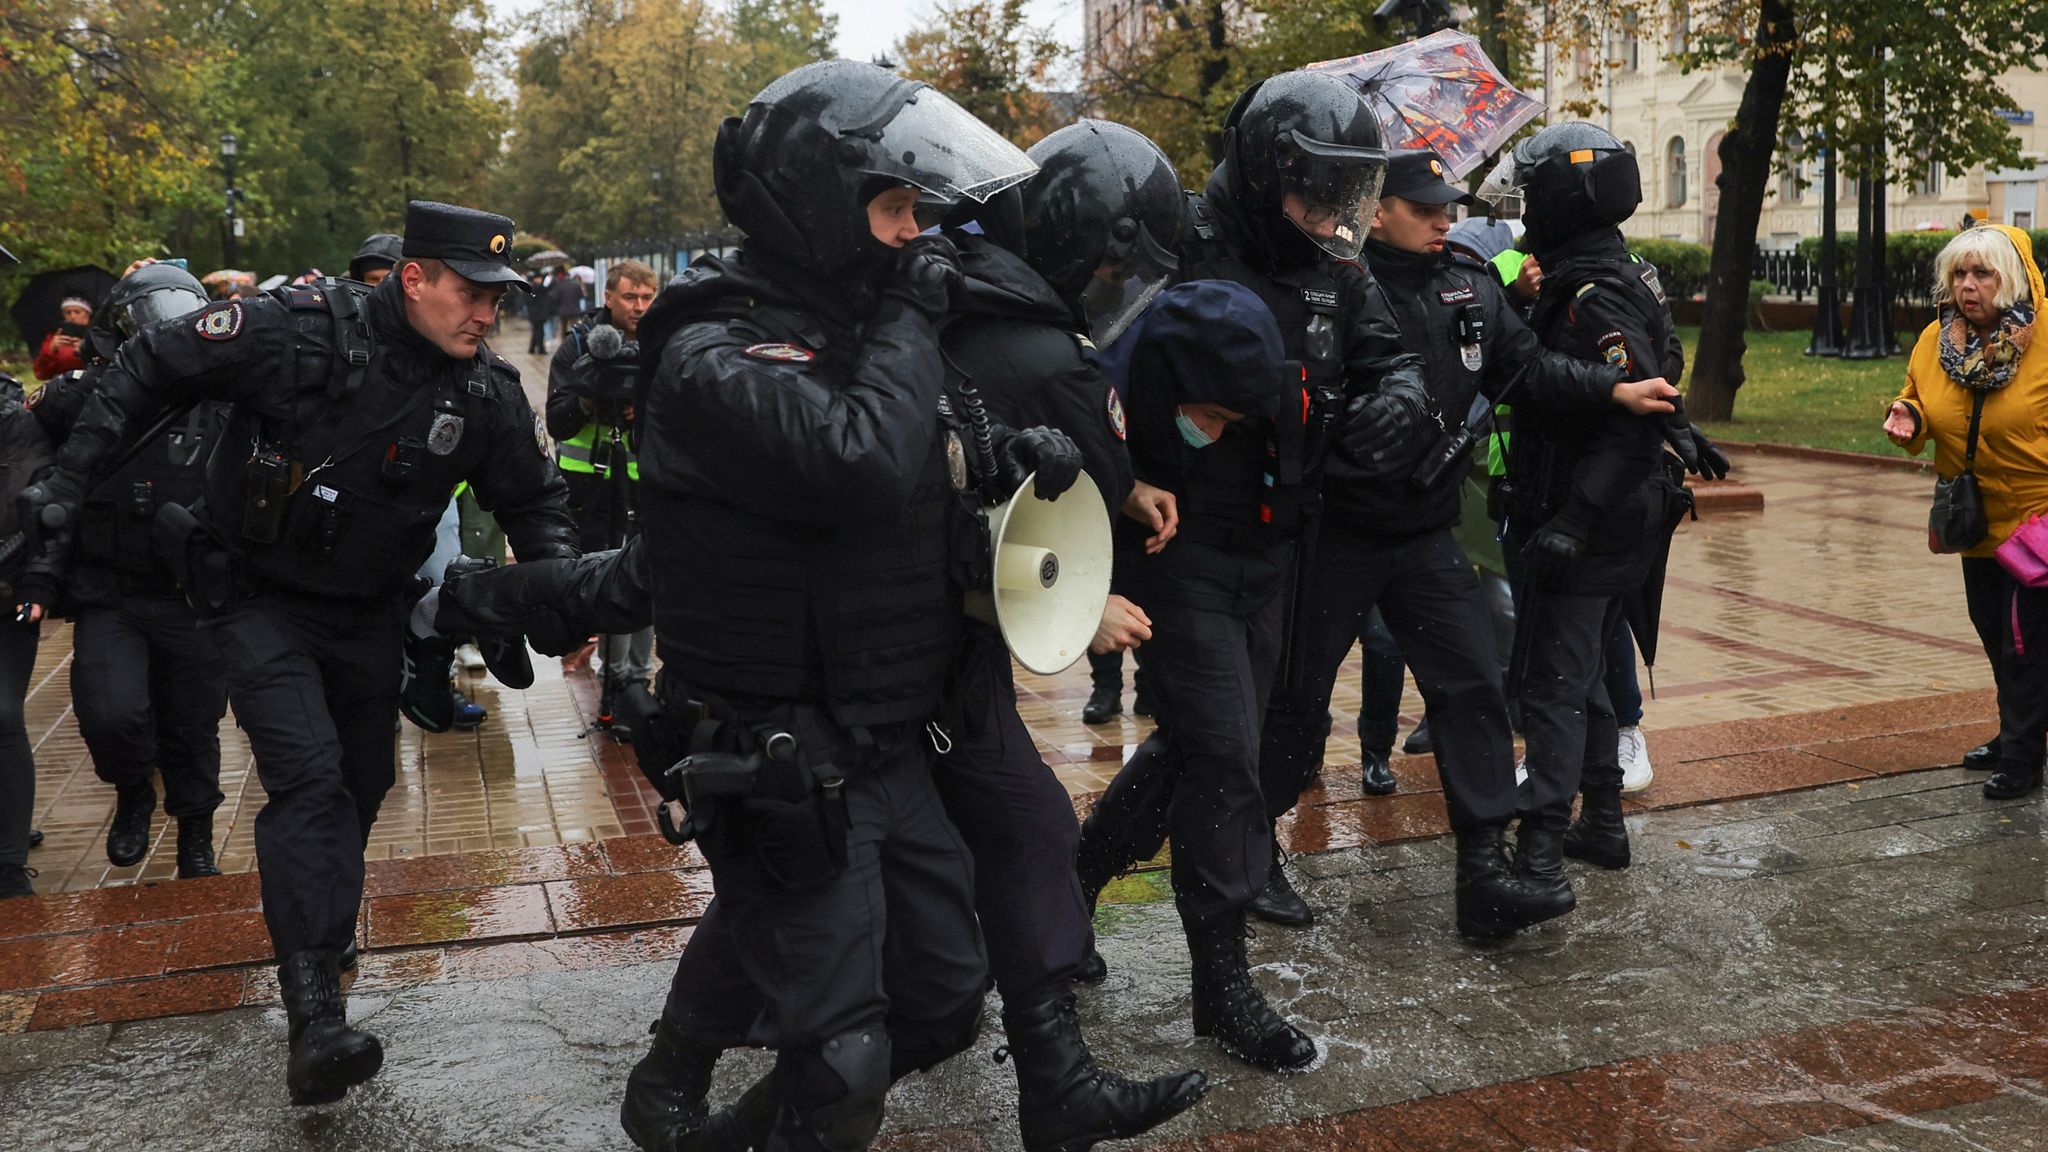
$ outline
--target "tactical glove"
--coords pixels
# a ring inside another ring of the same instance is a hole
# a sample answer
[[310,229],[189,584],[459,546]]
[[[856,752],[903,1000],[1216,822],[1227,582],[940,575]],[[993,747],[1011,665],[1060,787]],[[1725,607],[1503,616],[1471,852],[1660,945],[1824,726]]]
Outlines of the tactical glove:
[[965,282],[957,250],[950,240],[941,235],[920,235],[897,251],[882,295],[898,300],[933,320],[943,316],[950,308],[952,294]]
[[22,529],[31,545],[44,553],[61,554],[68,552],[72,534],[85,498],[85,487],[70,472],[61,469],[51,472],[35,483],[21,490],[17,498],[17,508]]
[[1410,468],[1418,457],[1422,439],[1418,434],[1425,417],[1420,404],[1404,395],[1375,393],[1353,399],[1346,405],[1337,434],[1338,443],[1343,452],[1371,476],[1397,475],[1405,462]]
[[1003,442],[998,452],[1004,493],[1014,492],[1029,474],[1036,473],[1033,495],[1040,500],[1053,500],[1073,486],[1082,471],[1083,459],[1079,448],[1064,432],[1048,427],[1038,426],[1015,433]]
[[1675,427],[1667,422],[1663,427],[1664,437],[1682,459],[1688,471],[1708,479],[1717,480],[1724,478],[1729,472],[1729,459],[1696,425],[1687,422]]

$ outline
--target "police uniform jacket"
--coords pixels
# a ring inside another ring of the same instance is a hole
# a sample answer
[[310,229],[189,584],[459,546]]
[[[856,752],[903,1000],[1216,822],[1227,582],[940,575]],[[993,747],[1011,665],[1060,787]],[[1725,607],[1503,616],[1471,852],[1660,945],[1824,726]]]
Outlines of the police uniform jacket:
[[[540,444],[539,427],[513,366],[484,347],[468,360],[451,359],[412,329],[405,317],[400,279],[392,277],[374,290],[336,279],[225,302],[150,327],[124,343],[59,455],[67,471],[90,475],[126,434],[164,407],[190,400],[219,400],[235,408],[208,470],[202,520],[238,557],[237,572],[246,587],[336,599],[382,599],[403,593],[434,548],[435,529],[457,484],[468,480],[482,507],[496,516],[520,560],[577,554],[563,484]],[[280,475],[283,504],[274,533],[250,530],[250,486],[258,475]],[[263,473],[259,456],[278,463]]]
[[[1665,528],[1676,481],[1670,478],[1659,415],[1634,415],[1612,404],[1595,413],[1562,397],[1533,390],[1515,399],[1509,478],[1515,494],[1509,516],[1522,518],[1525,538],[1551,520],[1585,543],[1585,558],[1572,568],[1568,590],[1594,594],[1623,591],[1641,580],[1650,546]],[[1628,381],[1664,377],[1676,384],[1683,371],[1682,353],[1654,267],[1631,256],[1618,229],[1604,228],[1573,237],[1553,252],[1540,254],[1545,270],[1543,288],[1532,314],[1532,327],[1551,350],[1582,361],[1613,365]]]
[[1086,472],[1099,489],[1114,523],[1133,484],[1125,438],[1127,431],[1121,400],[1096,366],[1094,345],[1076,331],[1073,313],[1050,287],[1021,257],[980,236],[953,232],[967,281],[953,312],[941,326],[941,343],[949,368],[958,374],[953,391],[966,384],[987,406],[992,417],[1013,429],[1046,426],[1065,432],[1081,451]]
[[[1364,253],[1375,279],[1386,292],[1397,320],[1402,344],[1425,361],[1430,422],[1423,437],[1439,443],[1463,426],[1478,397],[1497,400],[1512,387],[1516,404],[1524,394],[1539,392],[1560,411],[1576,409],[1592,419],[1601,415],[1622,372],[1615,366],[1575,359],[1547,351],[1519,315],[1490,268],[1458,260],[1445,253],[1411,253],[1369,240]],[[1407,476],[1392,476],[1333,486],[1328,506],[1347,523],[1388,536],[1411,536],[1454,525],[1459,518],[1464,467],[1453,467],[1430,490],[1422,490]]]
[[[142,449],[132,461],[102,481],[86,496],[63,589],[69,605],[107,605],[127,596],[172,599],[182,597],[169,566],[158,552],[152,528],[157,509],[168,502],[191,506],[203,496],[208,462],[231,409],[225,404],[206,402],[195,406],[186,417]],[[97,363],[53,379],[35,396],[32,409],[52,443],[62,445],[86,407],[105,369]]]
[[638,406],[642,516],[655,583],[655,625],[665,668],[691,690],[722,698],[743,709],[781,702],[822,705],[847,728],[922,722],[933,716],[959,638],[962,608],[948,565],[955,498],[940,407],[944,371],[934,324],[919,311],[887,298],[861,307],[864,285],[824,284],[815,272],[774,262],[751,247],[730,258],[701,258],[666,288],[642,322],[642,399]]

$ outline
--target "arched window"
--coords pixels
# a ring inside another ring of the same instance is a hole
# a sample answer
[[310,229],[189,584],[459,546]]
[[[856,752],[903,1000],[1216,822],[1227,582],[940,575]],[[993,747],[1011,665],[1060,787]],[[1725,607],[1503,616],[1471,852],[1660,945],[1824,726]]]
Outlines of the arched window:
[[1668,142],[1666,150],[1667,208],[1683,208],[1688,200],[1688,189],[1687,166],[1684,139],[1676,135]]

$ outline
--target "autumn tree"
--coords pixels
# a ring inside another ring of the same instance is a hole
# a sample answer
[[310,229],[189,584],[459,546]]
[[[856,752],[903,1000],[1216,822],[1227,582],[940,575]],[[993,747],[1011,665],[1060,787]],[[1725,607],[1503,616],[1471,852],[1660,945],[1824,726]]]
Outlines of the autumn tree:
[[896,46],[897,66],[903,75],[930,83],[962,106],[967,111],[1020,147],[1027,147],[1067,120],[1044,87],[1063,50],[1048,30],[1027,25],[1025,0],[946,0]]

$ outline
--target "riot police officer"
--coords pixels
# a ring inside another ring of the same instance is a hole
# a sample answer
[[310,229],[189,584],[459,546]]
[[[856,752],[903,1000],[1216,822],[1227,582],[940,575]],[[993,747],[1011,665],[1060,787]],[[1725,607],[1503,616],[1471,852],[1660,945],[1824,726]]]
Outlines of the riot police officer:
[[1453,537],[1472,438],[1467,414],[1484,413],[1511,390],[1602,415],[1602,409],[1644,393],[1675,393],[1662,380],[1617,389],[1620,371],[1547,353],[1513,311],[1494,277],[1447,260],[1448,204],[1471,202],[1469,194],[1448,184],[1441,159],[1428,150],[1403,150],[1392,159],[1364,251],[1369,268],[1391,302],[1404,344],[1426,363],[1428,422],[1415,441],[1424,447],[1413,468],[1374,475],[1335,467],[1324,488],[1326,512],[1306,591],[1305,675],[1299,692],[1277,706],[1267,730],[1270,814],[1292,808],[1305,777],[1271,770],[1320,758],[1310,746],[1326,718],[1331,687],[1363,615],[1377,606],[1412,669],[1431,713],[1447,721],[1434,727],[1436,756],[1458,845],[1457,918],[1460,932],[1477,937],[1495,937],[1568,910],[1554,893],[1534,891],[1509,870],[1501,844],[1514,813],[1514,749],[1495,641],[1474,566]]
[[[221,803],[218,725],[227,708],[227,686],[216,645],[185,601],[151,531],[158,508],[167,503],[190,505],[202,494],[206,465],[227,415],[227,405],[206,401],[192,406],[184,418],[96,487],[85,501],[64,585],[66,609],[74,622],[73,707],[98,778],[116,787],[117,805],[106,838],[106,858],[118,868],[133,865],[146,855],[157,798],[152,777],[163,777],[165,813],[178,822],[177,875],[181,878],[218,874],[212,843],[212,815]],[[202,286],[188,271],[168,263],[150,263],[120,279],[95,321],[90,367],[57,377],[38,396],[33,410],[54,443],[63,443],[120,344],[154,323],[194,312],[208,303]]]
[[[642,324],[643,398],[638,407],[643,516],[662,668],[658,692],[672,715],[697,715],[683,783],[718,895],[680,965],[648,1055],[634,1071],[622,1117],[643,1147],[702,1126],[701,1097],[717,1053],[750,1040],[778,1050],[769,1149],[864,1148],[879,1128],[888,1084],[964,1049],[976,1034],[985,975],[966,848],[941,811],[931,777],[931,724],[959,642],[962,607],[950,566],[953,514],[968,477],[948,464],[967,449],[940,406],[945,377],[937,331],[963,281],[951,242],[917,235],[916,206],[985,199],[1031,175],[1032,161],[933,89],[869,64],[834,60],[802,67],[772,83],[718,132],[714,181],[724,212],[747,236],[737,257],[701,259],[664,291]],[[992,442],[1008,476],[1038,471],[1037,495],[1050,498],[1076,470],[1071,442],[1050,434]],[[726,995],[731,973],[690,974],[720,934],[765,1005]]]
[[[1312,409],[1304,426],[1343,452],[1318,451],[1300,462],[1304,473],[1291,498],[1301,503],[1301,552],[1310,551],[1324,464],[1370,475],[1391,474],[1420,430],[1426,403],[1421,360],[1403,348],[1384,295],[1357,263],[1388,160],[1376,119],[1347,84],[1327,74],[1297,70],[1254,84],[1236,101],[1225,123],[1225,154],[1202,195],[1190,199],[1191,230],[1182,265],[1187,277],[1231,279],[1257,293],[1277,319],[1288,357],[1307,384]],[[1321,626],[1305,615],[1299,588],[1307,570],[1297,565],[1274,721],[1285,723],[1295,714],[1285,703],[1304,675],[1302,638]],[[1281,868],[1268,866],[1253,910],[1264,918],[1305,925],[1313,915],[1288,885]],[[1267,789],[1273,796],[1299,789],[1312,748],[1300,748],[1288,759],[1261,751],[1262,773],[1284,777],[1288,786]],[[1255,524],[1230,529],[1248,536],[1271,532]],[[1270,865],[1282,861],[1277,841],[1269,846]]]
[[[158,512],[159,540],[222,654],[231,699],[268,797],[255,828],[265,918],[277,953],[291,1039],[286,1081],[295,1105],[335,1101],[382,1066],[382,1044],[346,1022],[339,956],[351,942],[362,896],[364,843],[395,772],[392,735],[401,680],[405,599],[455,486],[465,480],[502,523],[521,559],[575,555],[562,483],[540,449],[535,418],[513,368],[482,345],[504,291],[524,282],[508,263],[513,221],[472,209],[415,200],[408,206],[403,257],[397,271],[375,289],[336,279],[226,302],[144,329],[123,345],[61,451],[55,474],[23,494],[24,518],[60,538],[72,529],[101,464],[138,422],[173,404],[207,398],[235,404],[196,510],[169,504]],[[445,680],[446,664],[413,672]]]
[[1171,494],[1178,504],[1178,531],[1169,541],[1129,520],[1121,524],[1115,587],[1151,616],[1154,636],[1136,651],[1160,706],[1160,726],[1122,768],[1084,823],[1077,865],[1090,906],[1109,879],[1171,839],[1173,892],[1193,961],[1193,1028],[1241,1060],[1276,1071],[1303,1071],[1317,1056],[1314,1042],[1278,1015],[1255,986],[1247,964],[1245,909],[1267,879],[1271,830],[1258,783],[1258,733],[1280,658],[1283,592],[1300,505],[1305,446],[1304,393],[1283,361],[1282,338],[1266,305],[1243,284],[1203,279],[1168,288],[1105,359],[1105,372],[1127,401],[1133,466],[1138,482]]
[[[1726,473],[1726,459],[1676,410],[1662,416],[1609,407],[1596,414],[1534,390],[1516,399],[1505,500],[1508,545],[1522,547],[1529,562],[1523,601],[1518,607],[1517,668],[1532,798],[1517,831],[1520,873],[1569,904],[1574,898],[1560,863],[1564,853],[1613,869],[1630,861],[1622,819],[1616,719],[1603,682],[1604,654],[1628,593],[1641,585],[1689,501],[1681,482],[1685,468],[1717,476]],[[1518,144],[1487,180],[1481,195],[1520,195],[1525,204],[1526,241],[1545,272],[1529,323],[1548,348],[1581,361],[1610,365],[1628,380],[1680,376],[1683,358],[1655,267],[1630,255],[1618,226],[1633,214],[1642,197],[1636,159],[1614,136],[1592,124],[1553,125]],[[1586,797],[1580,819],[1567,830],[1575,792]]]
[[391,274],[403,255],[403,238],[389,233],[375,233],[366,238],[350,261],[347,273],[348,278],[374,287]]

